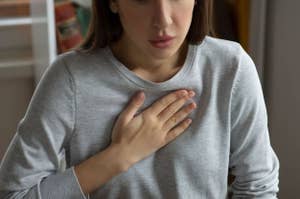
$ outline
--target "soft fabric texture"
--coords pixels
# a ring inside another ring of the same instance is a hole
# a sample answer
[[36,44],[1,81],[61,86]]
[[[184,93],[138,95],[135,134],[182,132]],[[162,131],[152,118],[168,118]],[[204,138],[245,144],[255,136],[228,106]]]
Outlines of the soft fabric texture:
[[[146,80],[136,75],[116,59],[109,48],[99,49],[90,54],[85,54],[73,51],[61,55],[48,67],[36,89],[24,117],[19,123],[14,137],[2,161],[0,171],[0,198],[51,198],[60,199],[98,198],[113,199],[117,198],[128,199],[188,199],[195,198],[219,199],[227,197],[227,178],[229,169],[236,178],[231,187],[233,198],[260,198],[269,199],[277,198],[279,162],[270,144],[267,114],[263,94],[256,67],[249,56],[238,43],[207,36],[200,45],[189,45],[187,57],[182,68],[170,79],[159,83]],[[131,167],[128,171],[119,174],[87,197],[83,194],[74,171],[74,166],[109,146],[113,126],[117,117],[127,105],[133,94],[140,90],[145,92],[146,98],[140,112],[162,96],[182,88],[193,89],[196,94],[193,98],[198,107],[188,116],[193,119],[191,126],[175,140]],[[66,161],[66,169],[61,169],[63,157]]]

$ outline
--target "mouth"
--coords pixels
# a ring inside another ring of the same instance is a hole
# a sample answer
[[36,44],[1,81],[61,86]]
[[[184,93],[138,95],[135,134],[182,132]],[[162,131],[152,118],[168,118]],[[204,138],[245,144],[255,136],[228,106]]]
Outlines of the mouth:
[[159,37],[158,37],[153,40],[149,40],[149,41],[153,47],[154,46],[156,48],[165,48],[171,45],[171,44],[175,37],[170,36],[166,35],[167,36]]

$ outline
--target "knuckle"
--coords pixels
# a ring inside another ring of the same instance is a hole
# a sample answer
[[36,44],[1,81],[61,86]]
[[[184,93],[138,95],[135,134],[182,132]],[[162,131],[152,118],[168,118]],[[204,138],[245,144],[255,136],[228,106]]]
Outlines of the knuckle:
[[157,117],[152,114],[147,114],[145,118],[146,121],[151,124],[157,124],[159,121]]
[[132,103],[130,104],[131,108],[135,108],[140,106],[141,104],[140,100],[136,100],[136,99],[130,102]]
[[171,118],[172,123],[175,123],[176,124],[178,119],[177,119],[176,115],[172,117]]
[[186,127],[186,122],[184,120],[179,127],[182,132]]
[[159,134],[162,136],[159,137],[159,141],[158,142],[160,146],[161,146],[165,145],[167,138],[166,134]]
[[168,143],[173,139],[172,134],[173,133],[169,133],[165,138],[164,140],[164,144],[167,144]]
[[175,96],[177,98],[184,97],[188,94],[186,90],[181,90],[177,92],[176,91]]
[[167,137],[166,135],[161,142],[160,145],[160,147],[166,146],[164,145],[168,144],[169,140],[169,139],[168,135]]
[[177,103],[182,106],[185,104],[186,100],[185,98],[181,98],[180,101],[179,99]]
[[183,110],[185,114],[186,114],[190,113],[191,109],[191,107],[187,106],[189,107],[187,107]]
[[171,140],[173,140],[178,136],[178,132],[177,131],[173,131],[175,132],[172,132],[171,136]]
[[183,124],[184,128],[185,129],[189,127],[191,121],[187,120],[186,119],[183,123],[185,124]]
[[123,124],[124,124],[126,119],[126,115],[120,114],[118,117],[118,123]]
[[174,132],[170,133],[170,140],[174,140],[177,136],[177,135],[176,131],[172,131]]
[[188,126],[188,125],[187,121],[184,121],[182,125],[182,128],[183,130],[187,128]]
[[162,125],[161,127],[161,131],[164,133],[168,131],[168,129],[167,125]]
[[150,116],[148,115],[152,115],[153,113],[153,107],[151,106],[149,107],[142,112],[142,116],[146,118]]
[[166,106],[168,103],[168,99],[166,98],[162,98],[159,102],[162,106]]
[[188,114],[189,113],[193,110],[194,105],[193,104],[189,104],[184,110],[184,112]]
[[151,109],[149,108],[145,110],[144,110],[141,115],[142,117],[146,119],[146,118],[151,117],[152,113],[151,114]]

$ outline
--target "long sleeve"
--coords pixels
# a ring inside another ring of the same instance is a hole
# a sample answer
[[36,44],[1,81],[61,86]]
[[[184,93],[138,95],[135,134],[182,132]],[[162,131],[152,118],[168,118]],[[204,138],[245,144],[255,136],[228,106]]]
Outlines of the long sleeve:
[[230,159],[230,166],[231,174],[235,176],[235,180],[232,185],[233,198],[255,198],[272,199],[277,198],[278,187],[279,165],[278,159],[271,146],[269,136],[267,113],[263,94],[259,78],[254,63],[247,53],[241,48],[241,52],[238,67],[232,89],[231,96],[231,136]]
[[61,159],[74,129],[75,115],[75,87],[71,74],[63,60],[63,56],[59,56],[48,68],[39,83],[32,97],[27,110],[22,120],[18,123],[17,130],[5,154],[0,166],[0,198],[62,198],[66,199],[85,198],[77,179],[73,167],[67,168],[64,171],[60,170],[61,164]]

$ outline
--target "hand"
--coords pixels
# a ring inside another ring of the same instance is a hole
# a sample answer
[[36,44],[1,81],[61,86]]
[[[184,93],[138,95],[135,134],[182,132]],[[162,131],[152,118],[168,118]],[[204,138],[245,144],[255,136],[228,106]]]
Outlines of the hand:
[[128,160],[133,164],[141,160],[173,140],[182,133],[189,126],[192,121],[191,119],[184,119],[192,110],[196,108],[196,103],[192,102],[184,108],[180,109],[191,96],[192,98],[195,94],[193,91],[179,90],[165,96],[158,100],[141,113],[135,115],[138,110],[144,102],[145,98],[145,94],[142,91],[135,95],[126,108],[120,114],[113,128],[112,135],[112,145],[120,147],[120,150],[124,150]]

